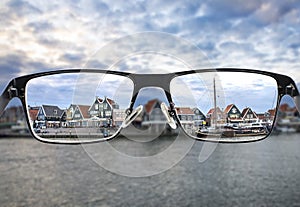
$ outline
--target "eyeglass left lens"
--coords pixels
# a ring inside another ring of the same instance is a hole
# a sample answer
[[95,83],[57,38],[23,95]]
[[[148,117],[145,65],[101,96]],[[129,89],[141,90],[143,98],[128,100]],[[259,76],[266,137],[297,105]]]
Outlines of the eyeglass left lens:
[[132,80],[124,76],[110,74],[81,72],[79,73],[66,73],[43,76],[32,79],[27,83],[26,90],[26,103],[28,107],[28,113],[31,128],[38,139],[49,142],[66,142],[70,143],[79,142],[88,142],[98,140],[105,140],[115,135],[119,130],[126,116],[125,112],[130,103],[133,91],[133,85]]

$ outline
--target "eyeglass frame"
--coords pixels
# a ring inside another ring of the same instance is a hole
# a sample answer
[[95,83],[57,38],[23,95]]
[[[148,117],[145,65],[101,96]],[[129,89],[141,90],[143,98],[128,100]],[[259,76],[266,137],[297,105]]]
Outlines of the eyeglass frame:
[[[170,84],[173,79],[180,76],[199,73],[220,72],[236,72],[251,73],[269,76],[275,79],[277,83],[278,94],[275,111],[276,111],[273,123],[271,129],[273,130],[280,102],[283,96],[288,95],[292,97],[296,102],[297,108],[300,101],[299,91],[293,79],[288,76],[281,74],[260,70],[235,68],[222,68],[200,69],[170,73],[156,74],[143,74],[99,69],[76,68],[72,69],[66,69],[58,70],[36,73],[18,77],[11,80],[0,97],[0,115],[2,114],[10,101],[14,98],[20,98],[26,117],[26,121],[32,136],[39,141],[54,144],[82,144],[82,141],[74,142],[48,141],[39,139],[34,133],[30,123],[26,101],[26,84],[32,79],[40,77],[59,74],[76,73],[90,73],[109,74],[123,76],[131,79],[134,84],[133,95],[131,98],[130,106],[126,111],[127,117],[131,115],[134,111],[133,107],[139,92],[142,88],[149,87],[157,87],[163,89],[169,103],[169,107],[168,114],[175,120],[179,127],[185,134],[187,136],[193,139],[201,141],[209,141],[211,140],[200,138],[196,138],[190,135],[185,131],[175,109],[175,105],[170,92]],[[118,132],[108,138],[104,138],[96,141],[84,142],[85,143],[89,143],[112,140],[120,134],[121,128]],[[242,140],[243,141],[236,141],[233,143],[253,142],[253,140],[246,141]],[[263,138],[255,141],[258,141],[267,138],[271,132]],[[221,140],[217,142],[225,142]]]

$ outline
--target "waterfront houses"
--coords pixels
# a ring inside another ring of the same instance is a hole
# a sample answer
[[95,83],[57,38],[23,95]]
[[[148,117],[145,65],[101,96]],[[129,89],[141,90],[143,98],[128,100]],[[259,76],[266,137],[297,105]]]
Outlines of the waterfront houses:
[[69,127],[88,127],[89,125],[88,121],[90,117],[89,116],[88,111],[90,107],[91,106],[85,105],[77,105],[71,104],[67,111],[67,122]]
[[113,100],[106,97],[103,99],[96,97],[92,105],[81,105],[71,104],[67,110],[67,123],[69,127],[110,127],[118,125],[122,125],[121,124],[125,118],[125,110],[119,109],[119,105]]
[[119,109],[119,105],[113,100],[106,97],[103,99],[96,97],[93,103],[90,105],[70,104],[68,108],[64,110],[57,106],[51,105],[45,105],[34,107],[29,106],[28,109],[32,123],[35,128],[45,127],[49,128],[60,127],[112,127],[121,125],[126,116],[125,109]]
[[90,107],[88,111],[90,117],[97,117],[101,119],[102,120],[102,124],[100,125],[111,126],[113,125],[113,110],[115,109],[119,109],[119,105],[113,100],[106,97],[103,98],[105,99],[101,99],[98,97],[97,96],[94,102]]
[[245,107],[247,108],[243,109],[242,114],[242,118],[244,123],[250,123],[257,122],[259,120],[258,116],[255,112],[254,113],[250,107]]
[[73,104],[72,103],[66,111],[66,121],[68,122],[72,121],[73,117],[74,117],[74,113],[77,105]]
[[194,114],[194,118],[195,126],[199,126],[206,125],[206,117],[202,111],[198,108],[193,108],[192,110]]
[[125,109],[113,109],[112,119],[113,123],[113,126],[115,126],[119,128],[122,124],[126,117],[127,116],[126,111]]
[[[171,130],[171,129],[168,124],[167,124],[165,115],[162,113],[161,108],[161,101],[157,99],[152,99],[154,100],[149,100],[144,106],[144,112],[141,116],[136,119],[138,120],[134,122],[135,126],[146,127],[150,127],[149,129],[153,132],[158,132],[162,131],[166,128],[167,130]],[[205,124],[206,117],[205,116],[198,108],[184,107],[175,107],[176,113],[180,121],[183,128],[188,131],[192,131],[194,130],[199,126]]]
[[206,115],[206,121],[208,126],[210,126],[218,124],[222,124],[226,123],[226,117],[223,111],[218,107],[217,106],[215,110],[215,108],[211,108]]
[[180,119],[181,123],[181,124],[186,131],[192,131],[195,125],[196,124],[194,120],[195,116],[195,114],[193,110],[189,107],[176,107],[175,109],[179,119]]
[[162,102],[157,99],[155,99],[148,101],[144,106],[144,110],[145,112],[143,116],[143,120],[142,120],[144,124],[148,124],[148,122],[151,122],[151,124],[157,123],[160,124],[160,121],[163,120],[164,120],[164,116],[160,109],[160,106]]
[[206,122],[207,122],[207,126],[211,126],[215,124],[222,125],[229,124],[233,124],[237,125],[242,124],[249,124],[259,122],[263,122],[271,124],[275,117],[275,109],[270,109],[267,111],[263,113],[259,114],[254,111],[249,107],[244,108],[242,111],[234,104],[229,104],[223,111],[218,107],[217,106],[216,110],[213,108],[209,110],[206,116],[207,117]]
[[135,125],[137,126],[146,127],[150,127],[150,130],[153,132],[161,132],[164,128],[166,123],[164,114],[162,112],[160,108],[160,106],[162,102],[161,101],[157,99],[155,99],[148,101],[144,106],[144,113],[139,117],[138,118],[136,122],[135,120]]
[[[94,127],[98,128],[105,127],[120,127],[126,117],[126,109],[120,109],[119,105],[113,100],[107,97],[101,98],[95,97],[94,101],[89,105],[70,104],[68,108],[64,110],[60,109],[58,106],[48,105],[43,105],[40,107],[30,107],[29,112],[31,120],[34,122],[36,127],[46,126],[47,127]],[[195,131],[198,127],[232,124],[238,125],[259,122],[271,123],[275,116],[275,109],[271,109],[262,114],[258,114],[249,107],[247,107],[241,110],[234,104],[229,104],[223,111],[220,107],[212,108],[205,115],[199,108],[185,107],[175,107],[175,110],[183,128],[188,131]],[[166,124],[166,118],[161,109],[161,101],[157,99],[153,99],[144,104],[144,111],[135,119],[133,123],[136,127],[140,127],[145,129],[150,127],[155,131],[159,132]]]
[[[55,105],[28,106],[27,113],[28,111],[29,120],[33,127],[99,127],[104,126],[111,121],[113,127],[115,126],[120,127],[126,117],[126,109],[120,109],[117,103],[111,99],[107,98],[99,99],[101,98],[97,97],[92,103],[92,105],[80,105],[72,104],[64,110]],[[274,108],[261,113],[257,113],[249,107],[247,107],[241,110],[234,104],[229,104],[223,111],[217,106],[217,117],[221,119],[217,123],[223,125],[229,124],[242,125],[259,122],[271,125],[276,115],[276,109]],[[214,115],[214,109],[210,109],[206,115],[198,108],[180,107],[176,107],[176,113],[186,129],[191,128],[192,124],[195,130],[196,129],[203,126],[212,126],[213,122],[212,119]],[[299,125],[300,116],[295,106],[291,106],[288,104],[284,103],[279,106],[277,118],[277,123],[276,127],[277,131],[300,131],[300,123]],[[153,122],[161,125],[167,127],[164,115],[161,113],[160,106],[161,102],[156,99],[150,101],[144,105],[144,112],[133,122],[137,128],[137,126],[144,127],[151,126]],[[11,125],[15,125],[21,121],[25,122],[25,120],[22,107],[8,107],[0,118],[0,128],[10,127]],[[106,110],[101,113],[100,109]],[[100,104],[98,107],[94,104]],[[103,105],[107,102],[107,106]],[[191,111],[195,114],[193,116]],[[96,114],[96,109],[98,109]]]
[[37,120],[37,118],[40,107],[29,107],[28,109],[30,120],[30,124],[33,125],[35,120]]
[[237,108],[235,104],[230,104],[225,108],[224,113],[226,117],[226,122],[229,123],[227,122],[234,123],[239,123],[243,122],[242,114],[238,108]]
[[58,127],[65,126],[66,124],[66,115],[65,110],[60,109],[58,106],[50,105],[42,105],[39,109],[39,110],[37,114],[37,119],[35,120],[35,124],[38,126],[44,126],[52,128],[54,127]]

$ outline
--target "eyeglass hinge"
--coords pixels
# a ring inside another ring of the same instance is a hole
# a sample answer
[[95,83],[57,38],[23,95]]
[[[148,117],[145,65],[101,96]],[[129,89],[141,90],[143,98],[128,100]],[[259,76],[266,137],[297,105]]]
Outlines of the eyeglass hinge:
[[13,97],[18,97],[19,93],[18,94],[18,89],[14,86],[16,85],[15,80],[14,80],[12,85],[8,88],[8,92],[7,90],[10,99],[15,98]]

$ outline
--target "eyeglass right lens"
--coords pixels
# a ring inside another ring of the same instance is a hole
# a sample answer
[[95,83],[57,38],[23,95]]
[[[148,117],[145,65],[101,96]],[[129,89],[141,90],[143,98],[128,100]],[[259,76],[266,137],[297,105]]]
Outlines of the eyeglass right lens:
[[252,73],[240,72],[205,72],[179,76],[173,79],[170,86],[173,102],[174,102],[178,117],[186,133],[198,139],[204,139],[213,141],[234,142],[253,141],[265,138],[270,132],[274,121],[278,94],[277,89],[277,83],[274,78],[264,75]]
[[130,78],[123,76],[109,74],[80,72],[81,73],[64,73],[44,76],[32,79],[27,83],[26,90],[26,103],[28,107],[28,113],[31,127],[38,139],[49,142],[88,142],[96,140],[104,140],[115,135],[120,129],[122,124],[126,117],[125,111],[129,106],[133,91],[133,84]]

